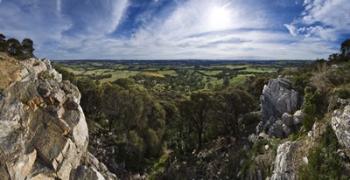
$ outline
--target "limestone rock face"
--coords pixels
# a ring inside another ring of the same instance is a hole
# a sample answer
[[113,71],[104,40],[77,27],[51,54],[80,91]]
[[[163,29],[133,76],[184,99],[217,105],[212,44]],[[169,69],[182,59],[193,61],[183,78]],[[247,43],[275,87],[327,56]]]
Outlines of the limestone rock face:
[[263,92],[261,98],[262,113],[262,117],[264,121],[267,121],[271,119],[277,119],[281,117],[283,113],[287,113],[291,114],[295,112],[298,108],[299,103],[298,99],[298,93],[294,90],[292,89],[290,81],[286,79],[282,78],[276,78],[278,79],[274,79],[270,80],[268,84],[264,86]]
[[296,174],[293,163],[294,163],[293,158],[293,153],[296,148],[297,148],[297,144],[293,142],[287,141],[279,146],[277,150],[277,153],[274,165],[274,169],[273,174],[271,178],[271,180],[292,180],[296,179]]
[[72,174],[71,179],[82,180],[87,180],[85,179],[92,180],[113,180],[117,179],[116,175],[110,173],[106,166],[90,153],[87,153],[84,157],[80,166],[72,172]]
[[258,133],[263,131],[268,132],[269,135],[280,137],[287,136],[290,132],[290,130],[294,124],[293,119],[293,114],[300,106],[300,102],[298,92],[292,89],[291,82],[284,78],[271,79],[268,84],[264,86],[262,94],[260,98],[261,104],[262,120],[257,128]]
[[[0,78],[9,79],[4,83],[0,84],[2,86],[0,102],[0,180],[56,179],[68,180],[72,177],[71,173],[80,166],[82,157],[86,156],[88,143],[88,129],[83,112],[80,106],[80,94],[78,89],[68,81],[62,81],[62,76],[52,68],[48,60],[40,60],[32,58],[31,59],[14,63],[5,67],[0,66],[0,71],[6,71],[1,68],[16,69],[16,77],[6,77],[6,74]],[[14,76],[14,73],[8,73],[9,76]],[[1,61],[7,61],[5,56]]]
[[346,147],[346,148],[350,148],[350,105],[346,105],[343,110],[336,110],[333,114],[331,124],[334,131],[337,137],[339,143]]

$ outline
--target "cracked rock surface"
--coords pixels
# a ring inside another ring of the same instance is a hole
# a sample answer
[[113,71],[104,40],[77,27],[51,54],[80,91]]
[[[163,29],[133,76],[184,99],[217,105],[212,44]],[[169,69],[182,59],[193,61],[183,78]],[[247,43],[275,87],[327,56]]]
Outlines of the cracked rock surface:
[[81,96],[78,88],[68,81],[62,81],[61,75],[52,68],[49,60],[40,60],[33,58],[23,61],[18,61],[9,57],[0,54],[1,58],[0,63],[1,78],[0,85],[1,96],[0,101],[0,179],[5,180],[9,179],[18,180],[31,179],[35,180],[48,179],[60,179],[65,180],[74,179],[78,179],[77,173],[82,174],[87,174],[84,179],[115,179],[117,178],[106,169],[104,174],[99,171],[99,167],[89,164],[87,159],[92,158],[88,154],[87,150],[88,142],[88,129],[83,112],[79,104]]

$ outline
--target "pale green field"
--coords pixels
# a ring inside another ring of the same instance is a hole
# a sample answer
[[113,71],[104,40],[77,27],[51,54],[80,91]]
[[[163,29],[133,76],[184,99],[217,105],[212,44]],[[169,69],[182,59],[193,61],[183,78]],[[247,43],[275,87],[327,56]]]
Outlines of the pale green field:
[[[223,77],[229,78],[230,85],[237,86],[242,85],[246,81],[247,77],[263,73],[272,73],[277,71],[277,68],[265,66],[247,65],[218,65],[208,66],[198,69],[192,66],[171,67],[163,66],[154,66],[134,65],[114,64],[112,65],[95,62],[93,63],[86,63],[70,65],[62,65],[66,70],[73,73],[79,77],[95,77],[98,79],[102,76],[112,75],[108,78],[100,79],[101,83],[109,82],[113,82],[119,79],[128,78],[135,76],[139,76],[147,78],[157,78],[164,79],[172,77],[177,78],[175,77],[184,78],[178,73],[193,72],[199,77],[199,79],[194,77],[193,81],[190,77],[183,77],[185,78],[189,78],[188,82],[194,82],[199,81],[205,84],[204,89],[209,89],[219,87],[223,85],[224,79]],[[162,91],[167,86],[164,84],[156,84],[153,88],[156,90]]]

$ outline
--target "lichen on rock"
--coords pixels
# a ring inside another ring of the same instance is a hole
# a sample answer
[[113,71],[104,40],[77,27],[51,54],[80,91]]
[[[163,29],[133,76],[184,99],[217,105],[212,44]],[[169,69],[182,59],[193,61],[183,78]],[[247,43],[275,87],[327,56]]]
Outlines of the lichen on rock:
[[[74,173],[82,164],[83,159],[87,156],[88,136],[88,129],[83,112],[80,106],[80,94],[78,89],[68,81],[62,81],[62,76],[51,67],[49,60],[41,60],[33,58],[21,61],[17,61],[5,55],[1,54],[2,58],[0,64],[2,79],[0,84],[2,89],[0,103],[0,179],[11,179],[15,180],[34,179],[57,179],[68,180],[75,176]],[[95,172],[96,168],[91,170],[88,164],[84,164],[88,172]],[[108,179],[117,178],[110,175]],[[11,66],[1,66],[6,64]],[[102,178],[105,177],[100,173]]]

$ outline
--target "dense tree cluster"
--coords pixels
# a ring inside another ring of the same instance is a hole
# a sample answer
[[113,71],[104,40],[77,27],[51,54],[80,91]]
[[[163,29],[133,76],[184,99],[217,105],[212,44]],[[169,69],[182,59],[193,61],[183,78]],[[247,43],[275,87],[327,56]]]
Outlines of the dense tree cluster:
[[[109,152],[101,153],[101,159],[114,162],[109,164],[119,164],[110,168],[116,171],[118,166],[122,166],[129,170],[137,171],[141,171],[146,162],[145,160],[158,157],[162,151],[163,136],[165,129],[165,112],[162,106],[142,87],[131,84],[127,80],[123,81],[121,80],[114,83],[107,83],[101,84],[89,79],[81,79],[76,81],[78,86],[81,91],[83,97],[81,103],[90,125],[96,128],[96,133],[92,135],[92,145],[98,150],[106,149],[105,145],[109,143]],[[104,143],[99,143],[100,140]]]
[[178,139],[184,147],[176,147],[183,152],[194,150],[199,151],[202,149],[203,144],[220,136],[231,136],[240,138],[243,122],[238,121],[246,114],[254,110],[255,108],[252,96],[245,91],[237,89],[226,89],[222,91],[212,92],[203,92],[193,93],[190,98],[180,103],[178,107],[180,111],[182,122],[178,123],[181,127],[177,127],[179,133],[183,133]]
[[[250,119],[246,115],[257,108],[255,99],[247,91],[237,88],[225,88],[217,90],[193,91],[187,95],[189,90],[192,88],[196,89],[198,84],[186,84],[190,88],[186,89],[179,89],[173,92],[167,91],[161,93],[152,91],[135,82],[143,79],[135,78],[120,79],[112,83],[101,83],[97,80],[93,80],[89,78],[81,78],[77,79],[74,75],[58,65],[56,69],[61,72],[64,78],[70,80],[78,86],[82,94],[81,104],[87,117],[92,135],[91,148],[96,148],[107,149],[108,152],[100,153],[100,157],[106,161],[108,165],[115,164],[115,166],[109,168],[118,172],[118,167],[123,166],[128,170],[142,172],[147,165],[147,161],[158,158],[162,154],[164,149],[170,149],[177,154],[186,156],[194,152],[199,152],[205,144],[220,137],[225,136],[241,137],[240,133],[244,133],[244,127],[250,126],[243,121]],[[187,76],[193,78],[198,77],[184,74],[182,81],[176,82],[175,78],[168,84],[179,84],[186,83]],[[251,121],[255,126],[257,122]],[[105,147],[107,143],[109,147]]]
[[34,50],[33,46],[33,42],[32,40],[27,38],[22,41],[22,43],[20,43],[17,39],[11,38],[6,40],[6,36],[0,33],[0,52],[5,52],[12,56],[13,56],[19,59],[25,59],[30,58],[35,56],[33,54]]

